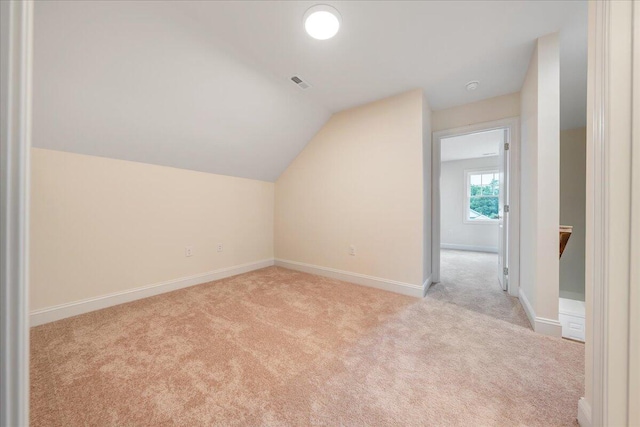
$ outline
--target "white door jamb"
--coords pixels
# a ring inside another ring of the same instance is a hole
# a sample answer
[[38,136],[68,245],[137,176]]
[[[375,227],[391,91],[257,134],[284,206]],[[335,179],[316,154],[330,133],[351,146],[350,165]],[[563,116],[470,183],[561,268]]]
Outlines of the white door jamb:
[[0,1],[0,185],[0,376],[0,426],[25,426],[29,424],[29,339],[28,284],[29,214],[29,171],[31,120],[31,84],[33,29],[33,2],[29,0],[14,1]]

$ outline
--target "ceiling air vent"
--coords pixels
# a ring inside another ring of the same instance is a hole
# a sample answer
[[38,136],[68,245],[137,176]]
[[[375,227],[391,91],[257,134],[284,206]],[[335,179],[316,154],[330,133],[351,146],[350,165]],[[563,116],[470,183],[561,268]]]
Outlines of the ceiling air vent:
[[290,77],[292,78],[290,79],[302,89],[307,89],[312,86],[297,76]]

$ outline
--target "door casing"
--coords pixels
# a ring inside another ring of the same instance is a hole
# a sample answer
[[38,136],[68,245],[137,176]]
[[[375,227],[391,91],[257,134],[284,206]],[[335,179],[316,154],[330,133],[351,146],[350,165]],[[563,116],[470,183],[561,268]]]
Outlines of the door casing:
[[507,233],[508,237],[509,282],[508,293],[513,296],[518,296],[519,288],[519,246],[520,232],[519,228],[520,222],[520,163],[519,158],[520,146],[519,142],[520,120],[519,116],[493,121],[480,123],[436,132],[432,133],[432,206],[431,217],[432,239],[431,243],[432,247],[432,281],[435,283],[440,281],[440,254],[441,234],[440,230],[441,222],[440,182],[441,168],[441,140],[445,138],[504,128],[508,129],[510,137],[510,148],[505,154],[508,163],[509,177],[509,217]]

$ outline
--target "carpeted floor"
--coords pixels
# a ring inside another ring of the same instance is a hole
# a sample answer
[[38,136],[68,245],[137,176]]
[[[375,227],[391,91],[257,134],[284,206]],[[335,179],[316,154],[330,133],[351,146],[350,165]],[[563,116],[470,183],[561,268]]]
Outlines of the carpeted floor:
[[443,253],[443,283],[433,286],[426,299],[422,300],[274,267],[32,328],[31,415],[32,426],[354,426],[534,426],[573,425],[583,386],[583,345],[532,333],[517,302],[500,291],[483,259],[492,255],[447,251]]
[[450,250],[441,250],[441,282],[433,285],[429,290],[429,297],[458,306],[465,310],[469,310],[518,325],[530,329],[530,324],[524,311],[518,299],[510,296],[505,292],[503,292],[497,279],[498,261],[497,254],[490,253]]

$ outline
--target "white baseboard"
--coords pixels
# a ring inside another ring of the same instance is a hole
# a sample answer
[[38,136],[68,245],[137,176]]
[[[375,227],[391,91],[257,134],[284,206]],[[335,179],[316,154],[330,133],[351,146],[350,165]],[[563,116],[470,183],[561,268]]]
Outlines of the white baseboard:
[[524,292],[520,288],[519,293],[519,299],[523,308],[534,331],[546,335],[561,337],[562,335],[562,324],[557,320],[549,319],[536,316],[534,310]]
[[577,417],[580,427],[592,427],[592,419],[591,415],[592,415],[591,407],[584,397],[580,397],[578,404],[578,415]]
[[535,331],[535,313],[528,299],[521,288],[519,291],[519,293],[518,297],[532,327]]
[[406,295],[420,298],[424,297],[428,288],[431,284],[431,276],[421,285],[416,285],[408,283],[374,277],[352,272],[340,270],[293,261],[280,259],[275,259],[275,265],[277,266],[331,278],[343,281],[380,289]]
[[457,244],[441,243],[440,247],[443,249],[459,250],[470,251],[481,252],[498,253],[498,248],[494,247],[483,246],[465,245]]
[[114,293],[36,310],[30,312],[30,325],[35,326],[101,309],[168,292],[229,277],[274,265],[274,259],[263,260],[220,269],[209,272],[162,282]]
[[536,321],[534,331],[546,335],[558,337],[562,337],[562,327],[561,323],[557,320],[549,319],[540,317],[536,317]]
[[425,297],[428,290],[433,283],[432,276],[433,275],[429,275],[427,279],[424,282],[422,286],[423,291],[422,293],[422,297]]

